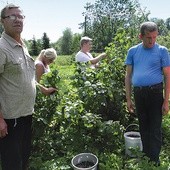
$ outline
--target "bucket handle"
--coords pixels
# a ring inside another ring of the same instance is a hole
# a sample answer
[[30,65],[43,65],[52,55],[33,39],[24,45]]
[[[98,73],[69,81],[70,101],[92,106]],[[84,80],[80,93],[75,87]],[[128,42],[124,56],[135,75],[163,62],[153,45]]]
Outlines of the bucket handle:
[[134,126],[138,127],[139,129],[139,125],[137,124],[131,124],[127,126],[125,130],[126,133],[128,129],[128,128]]

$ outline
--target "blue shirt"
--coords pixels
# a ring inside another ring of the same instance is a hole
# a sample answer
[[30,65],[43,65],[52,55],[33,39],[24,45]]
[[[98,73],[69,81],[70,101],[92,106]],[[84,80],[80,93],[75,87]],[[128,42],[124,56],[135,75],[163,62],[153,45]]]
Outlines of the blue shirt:
[[162,68],[165,67],[170,66],[170,57],[167,48],[156,43],[155,44],[152,48],[145,48],[142,43],[139,44],[129,49],[125,63],[127,65],[132,65],[133,69],[132,76],[132,82],[133,86],[148,86],[152,85],[157,84],[163,81],[163,79]]

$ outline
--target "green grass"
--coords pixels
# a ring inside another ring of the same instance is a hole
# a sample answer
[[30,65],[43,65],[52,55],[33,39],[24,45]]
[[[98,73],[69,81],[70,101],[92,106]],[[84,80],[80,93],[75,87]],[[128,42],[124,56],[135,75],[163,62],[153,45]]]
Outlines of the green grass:
[[59,66],[66,66],[71,65],[74,61],[74,55],[61,55],[57,56],[55,63]]
[[71,55],[66,55],[62,56],[57,56],[56,62],[55,63],[57,68],[59,72],[59,74],[63,80],[64,78],[65,82],[66,80],[69,81],[70,75],[71,77],[74,73],[75,68],[73,63],[74,63],[73,59]]
[[61,66],[57,67],[58,71],[59,71],[59,75],[61,78],[60,83],[65,84],[63,85],[69,86],[69,84],[71,80],[70,79],[72,75],[73,77],[74,73],[75,67],[72,65],[68,66]]
[[61,77],[60,83],[59,85],[61,90],[64,91],[65,91],[70,88],[71,76],[75,75],[74,74],[75,67],[73,63],[74,63],[74,62],[71,55],[67,55],[63,56],[57,56],[56,63],[55,61],[56,68],[59,72],[59,76]]

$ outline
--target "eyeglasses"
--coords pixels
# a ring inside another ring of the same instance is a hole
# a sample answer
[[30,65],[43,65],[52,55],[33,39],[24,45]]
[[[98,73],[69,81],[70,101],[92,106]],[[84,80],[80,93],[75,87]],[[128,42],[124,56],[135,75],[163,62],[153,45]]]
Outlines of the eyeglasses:
[[24,20],[25,16],[23,15],[16,15],[18,16],[14,15],[8,15],[10,16],[5,16],[4,19],[7,18],[8,18],[13,21],[17,19],[22,20]]

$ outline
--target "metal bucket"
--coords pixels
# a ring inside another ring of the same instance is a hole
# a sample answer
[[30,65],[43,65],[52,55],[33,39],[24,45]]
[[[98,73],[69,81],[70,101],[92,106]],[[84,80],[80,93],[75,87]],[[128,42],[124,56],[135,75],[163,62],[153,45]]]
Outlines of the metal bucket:
[[[81,153],[72,158],[71,162],[72,166],[74,169],[75,170],[97,170],[98,163],[98,159],[97,156],[91,153]],[[84,163],[87,162],[92,163],[92,166],[89,165],[89,167],[80,167],[80,165]]]
[[127,129],[132,126],[137,126],[138,128],[140,127],[136,124],[131,124],[126,128],[126,132],[124,133],[125,143],[125,154],[130,156],[131,157],[135,157],[135,155],[131,153],[130,148],[139,148],[139,149],[141,152],[143,148],[142,145],[141,136],[139,132],[135,131],[131,131],[127,132]]

